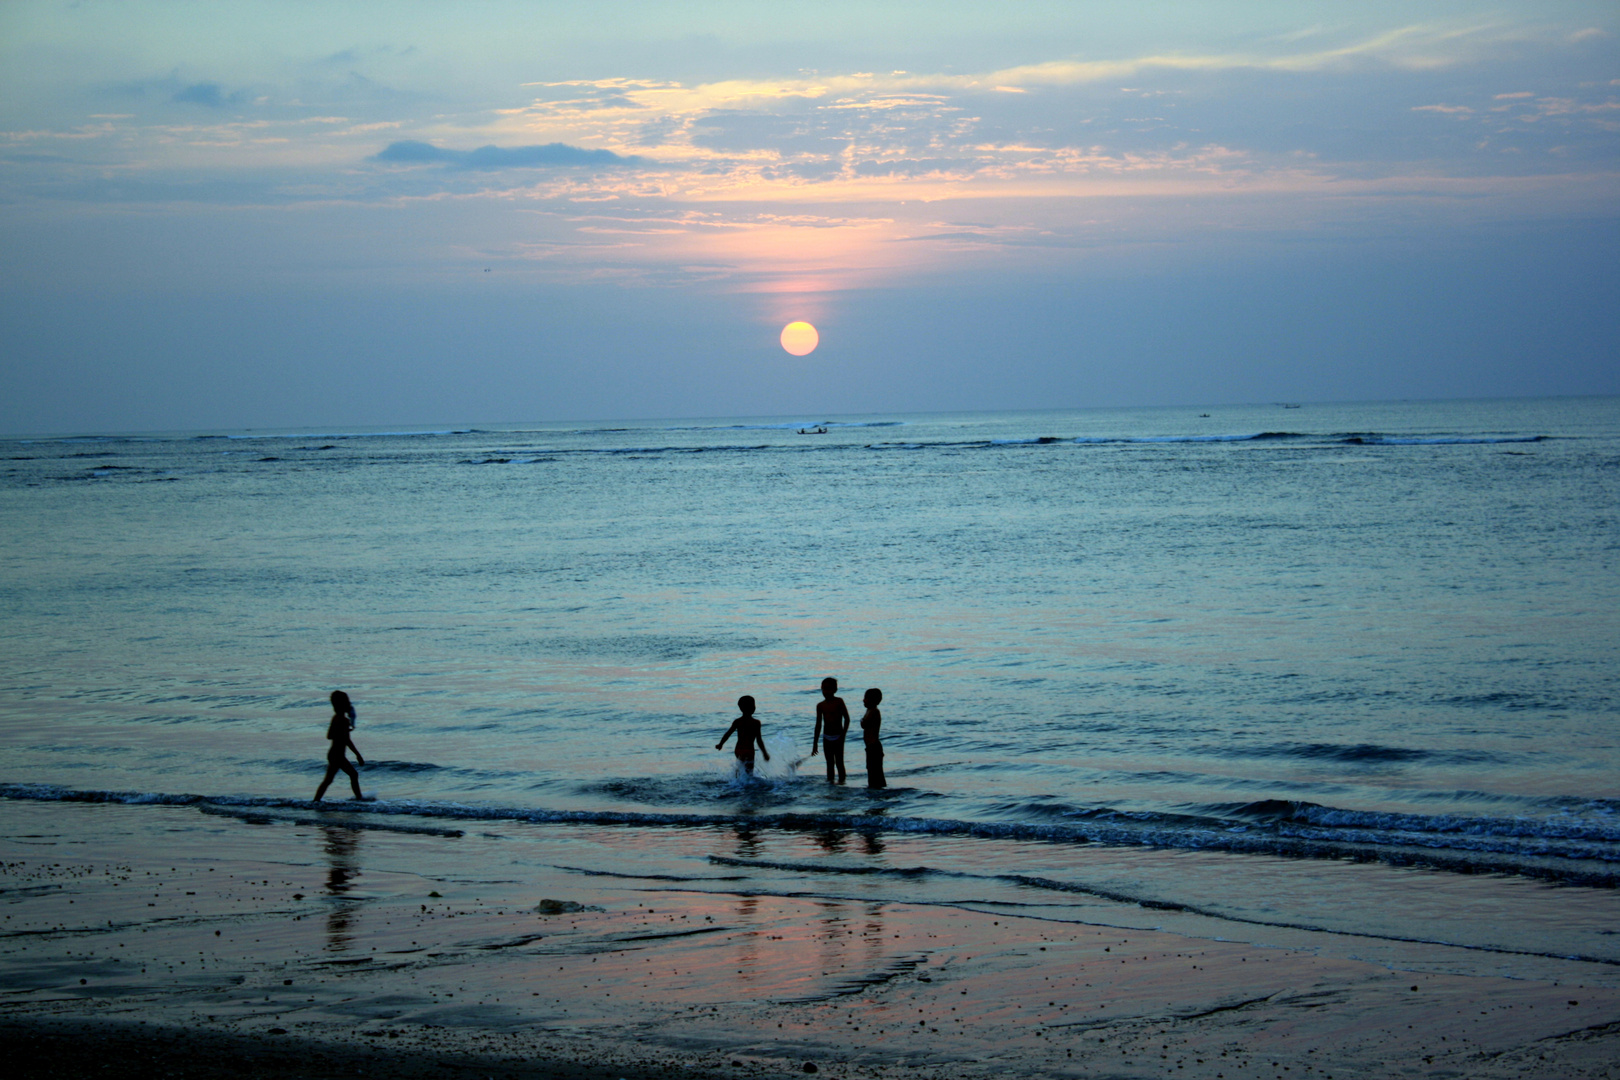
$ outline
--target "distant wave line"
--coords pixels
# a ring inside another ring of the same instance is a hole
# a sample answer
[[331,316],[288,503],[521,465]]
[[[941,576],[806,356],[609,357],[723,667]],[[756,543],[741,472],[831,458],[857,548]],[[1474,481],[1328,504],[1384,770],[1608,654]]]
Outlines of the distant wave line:
[[[1557,436],[1506,432],[1430,433],[1258,431],[1230,433],[1199,433],[1064,435],[971,439],[939,439],[861,444],[835,440],[777,442],[761,444],[727,444],[611,446],[572,446],[538,445],[491,452],[512,455],[704,453],[708,452],[933,449],[990,449],[1032,446],[1074,445],[1083,446],[1272,442],[1375,447],[1511,444],[1550,441]],[[802,426],[792,422],[775,424],[750,424],[667,427],[493,430],[470,428],[375,432],[209,433],[170,437],[144,436],[73,436],[56,438],[9,440],[19,444],[83,445],[88,443],[233,442],[306,440],[423,439],[480,435],[507,440],[650,432],[790,431]],[[907,421],[818,422],[819,428],[851,430],[905,426]]]
[[1349,434],[1314,435],[1290,432],[1260,432],[1236,434],[1127,436],[1050,436],[965,440],[933,440],[858,444],[845,442],[736,444],[654,445],[603,447],[576,447],[550,446],[499,451],[510,458],[504,461],[489,457],[466,463],[487,464],[533,464],[538,454],[548,459],[570,455],[638,456],[765,452],[804,453],[857,450],[882,451],[911,450],[987,450],[1064,445],[1089,446],[1211,444],[1286,441],[1322,446],[1393,446],[1460,445],[1540,442],[1552,438],[1544,435],[1468,436],[1430,436],[1414,437]]

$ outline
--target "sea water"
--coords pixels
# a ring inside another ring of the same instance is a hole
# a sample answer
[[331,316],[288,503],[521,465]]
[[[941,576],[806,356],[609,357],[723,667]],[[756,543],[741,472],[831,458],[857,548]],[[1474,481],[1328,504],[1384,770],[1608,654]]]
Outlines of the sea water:
[[[0,450],[0,806],[56,800],[143,802],[265,815],[304,808],[322,772],[330,689],[353,696],[368,802],[353,819],[474,822],[509,836],[519,869],[523,835],[580,836],[571,870],[660,886],[950,904],[1316,947],[1330,938],[1387,961],[1536,975],[1536,957],[1575,957],[1620,970],[1620,795],[1620,398],[728,419],[377,431],[338,428],[10,439]],[[848,784],[829,785],[809,742],[824,676],[836,677],[857,723],[864,689],[881,687],[888,788],[868,791],[858,727],[851,731]],[[716,744],[744,693],[756,697],[771,760],[749,776]]]

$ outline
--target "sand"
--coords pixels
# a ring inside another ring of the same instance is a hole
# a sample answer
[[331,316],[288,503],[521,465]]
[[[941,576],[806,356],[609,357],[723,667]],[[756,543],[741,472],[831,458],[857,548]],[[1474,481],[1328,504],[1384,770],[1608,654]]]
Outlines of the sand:
[[[257,826],[231,819],[198,831],[194,808],[1,804],[0,1028],[17,1075],[214,1075],[719,1076],[942,1077],[1620,1077],[1620,989],[1585,984],[1420,972],[1312,952],[937,906],[813,897],[746,896],[574,875],[467,882],[410,869],[446,842],[430,833],[392,833],[342,819],[341,811]],[[539,914],[542,898],[605,909]],[[354,856],[366,829],[367,860]]]

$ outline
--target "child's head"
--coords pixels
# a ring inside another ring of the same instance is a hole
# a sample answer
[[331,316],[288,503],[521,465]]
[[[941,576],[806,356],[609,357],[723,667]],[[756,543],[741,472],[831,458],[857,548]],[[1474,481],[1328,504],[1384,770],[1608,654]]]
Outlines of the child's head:
[[348,695],[344,691],[336,690],[330,694],[330,701],[336,714],[347,715],[352,715],[354,711]]
[[750,716],[754,713],[756,706],[755,699],[749,695],[743,695],[738,700],[737,705],[742,714],[746,716]]
[[876,688],[871,688],[864,692],[863,701],[866,707],[870,708],[875,707],[880,704],[883,698],[882,690]]
[[823,679],[821,683],[821,688],[824,695],[830,698],[836,694],[838,687],[838,681],[834,678],[829,677]]

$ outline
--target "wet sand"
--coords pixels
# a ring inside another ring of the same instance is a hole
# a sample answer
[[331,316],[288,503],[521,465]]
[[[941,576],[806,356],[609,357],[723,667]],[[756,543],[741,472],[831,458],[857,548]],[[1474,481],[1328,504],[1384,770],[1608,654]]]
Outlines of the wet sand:
[[[119,1074],[235,1075],[730,1076],[934,1077],[1044,1076],[1337,1077],[1620,1077],[1620,990],[1569,980],[1560,982],[1424,973],[1303,951],[929,905],[807,897],[746,896],[562,872],[497,881],[435,876],[432,860],[448,838],[432,828],[346,821],[340,807],[287,820],[223,818],[198,831],[192,808],[0,804],[0,1024],[20,1075]],[[605,909],[540,914],[541,898]]]

